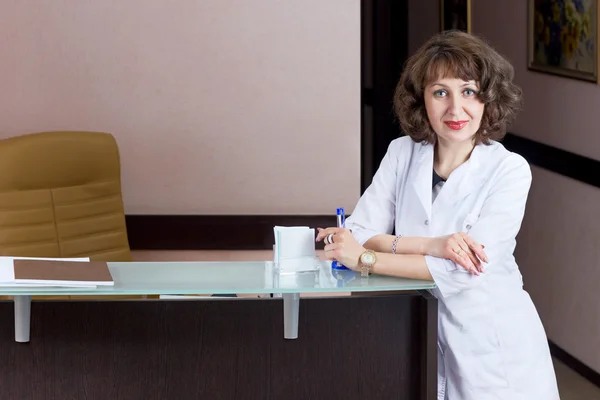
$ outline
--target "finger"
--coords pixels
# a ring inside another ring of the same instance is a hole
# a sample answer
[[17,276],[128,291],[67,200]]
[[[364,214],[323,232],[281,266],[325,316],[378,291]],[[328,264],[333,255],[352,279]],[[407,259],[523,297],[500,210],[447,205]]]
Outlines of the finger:
[[462,247],[467,245],[462,242],[464,242],[462,233],[458,233],[451,236],[448,242],[452,247],[453,252],[456,253],[460,260],[459,264],[468,271],[476,275],[480,275],[480,272],[473,262],[473,261],[469,256],[470,251],[469,251],[467,246],[467,252]]
[[473,272],[472,270],[479,270],[476,266],[474,258],[469,254],[470,252],[465,244],[458,240],[451,241],[452,245],[452,251],[459,259],[462,266],[467,270]]
[[324,254],[325,259],[330,260],[331,260],[335,259],[333,251],[326,251]]
[[324,239],[328,234],[332,233],[336,234],[344,231],[344,228],[332,227],[331,227],[319,231],[318,236],[317,234],[316,240],[317,242]]
[[470,250],[468,250],[467,253],[470,260],[473,264],[479,273],[483,273],[484,271],[483,265],[480,259]]
[[456,262],[457,263],[462,267],[467,270],[471,269],[468,261],[462,256],[462,252],[458,247],[451,251],[453,251],[453,256],[451,257],[452,261]]
[[489,262],[489,259],[487,255],[483,249],[483,246],[481,246],[481,248],[474,249],[475,254],[483,261],[487,263]]
[[483,250],[484,246],[478,243],[466,234],[463,238],[463,239],[476,255],[482,260],[487,263],[489,260],[486,253]]
[[315,239],[317,242],[320,241],[326,236],[324,230],[319,230]]
[[485,248],[485,246],[479,243],[470,236],[467,234],[463,232],[460,232],[460,238],[466,242],[469,246],[479,248],[477,249],[481,249]]
[[475,266],[462,250],[458,249],[456,249],[455,253],[455,257],[454,261],[460,265],[465,269],[470,272],[476,275],[479,275],[479,272]]
[[324,228],[326,229],[321,229],[319,230],[317,235],[316,240],[317,241],[323,240],[330,232],[331,234],[332,229],[336,229],[334,228]]
[[483,272],[483,268],[481,262],[471,250],[466,242],[462,241],[458,243],[463,252],[462,254],[469,258],[472,263],[479,272]]
[[329,244],[324,247],[325,253],[326,258],[330,260],[337,260],[339,257],[339,244],[335,243],[333,244]]
[[483,272],[483,267],[482,260],[487,262],[487,256],[483,250],[482,246],[480,245],[467,234],[461,233],[460,237],[459,242],[460,247],[467,253],[480,272]]
[[479,275],[479,271],[474,267],[472,263],[468,258],[460,256],[456,256],[456,260],[454,260],[454,261],[467,271],[475,275]]
[[332,233],[330,233],[324,238],[324,242],[326,245],[331,244],[335,242],[334,237],[336,236]]
[[326,252],[331,252],[336,250],[341,246],[337,243],[332,243],[334,244],[329,244],[323,247]]

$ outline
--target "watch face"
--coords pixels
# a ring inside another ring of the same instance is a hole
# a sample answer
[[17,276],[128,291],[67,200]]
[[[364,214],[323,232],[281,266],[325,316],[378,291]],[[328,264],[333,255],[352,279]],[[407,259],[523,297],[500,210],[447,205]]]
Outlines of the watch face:
[[364,253],[361,258],[362,258],[362,262],[369,265],[370,264],[374,263],[375,259],[374,255],[371,253]]

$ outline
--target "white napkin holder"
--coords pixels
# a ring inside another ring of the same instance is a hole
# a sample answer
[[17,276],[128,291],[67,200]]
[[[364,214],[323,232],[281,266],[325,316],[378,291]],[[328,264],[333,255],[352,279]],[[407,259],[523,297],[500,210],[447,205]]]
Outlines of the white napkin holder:
[[275,240],[274,253],[274,262],[277,272],[281,274],[290,274],[302,272],[311,272],[316,271],[320,268],[320,263],[317,257],[315,247],[315,229],[303,226],[294,226],[290,227],[274,226],[274,233]]

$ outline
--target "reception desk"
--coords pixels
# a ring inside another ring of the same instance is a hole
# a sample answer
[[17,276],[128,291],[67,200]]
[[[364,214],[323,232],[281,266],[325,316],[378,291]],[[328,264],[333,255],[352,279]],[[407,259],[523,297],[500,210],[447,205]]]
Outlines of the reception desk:
[[[357,272],[332,272],[330,262],[319,261],[316,271],[283,274],[270,262],[152,262],[108,263],[116,286],[91,290],[82,289],[0,288],[0,295],[15,295],[15,302],[0,302],[0,352],[6,361],[1,364],[0,398],[15,399],[43,398],[52,399],[321,399],[436,399],[437,302],[427,291],[435,286],[430,282],[375,276],[363,279]],[[231,293],[267,295],[263,298],[186,297],[148,300],[101,300],[99,295],[186,295]],[[50,301],[30,301],[31,295],[65,295],[90,296],[90,300]],[[307,293],[328,295],[313,297],[302,297]]]

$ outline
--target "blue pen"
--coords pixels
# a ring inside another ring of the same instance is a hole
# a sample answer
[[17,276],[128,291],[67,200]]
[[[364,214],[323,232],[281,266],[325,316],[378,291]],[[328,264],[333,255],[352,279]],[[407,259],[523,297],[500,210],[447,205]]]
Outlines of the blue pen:
[[[345,228],[345,212],[343,207],[341,208],[337,208],[336,212],[337,226],[339,228]],[[338,261],[333,260],[332,263],[332,268],[338,270],[350,270],[342,264],[337,262]]]
[[345,213],[344,208],[339,208],[336,210],[337,226],[339,228],[345,228]]

